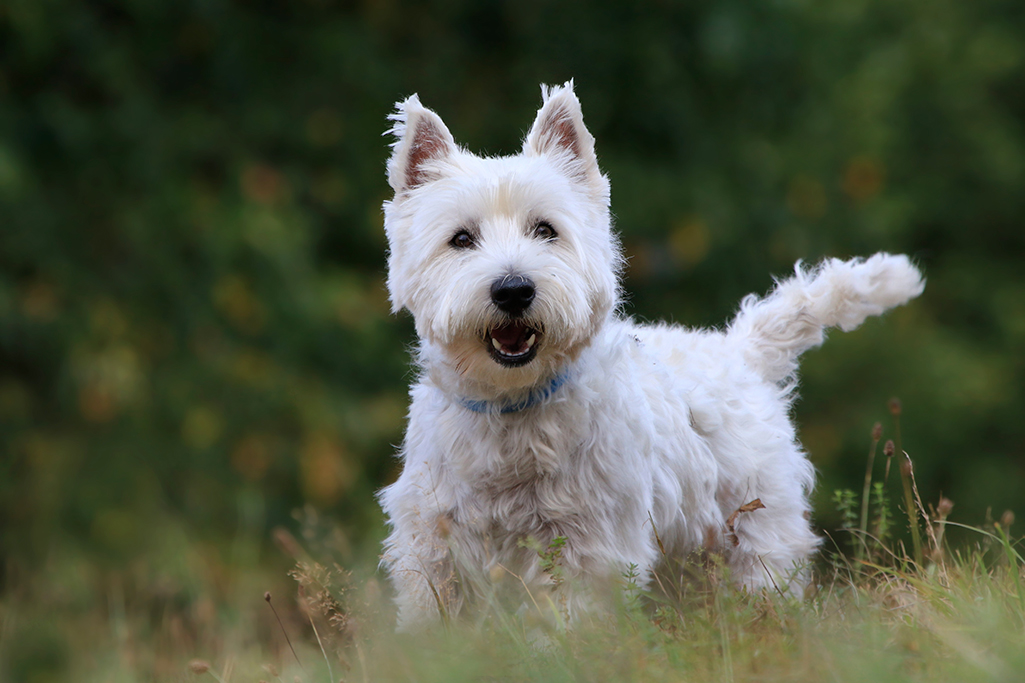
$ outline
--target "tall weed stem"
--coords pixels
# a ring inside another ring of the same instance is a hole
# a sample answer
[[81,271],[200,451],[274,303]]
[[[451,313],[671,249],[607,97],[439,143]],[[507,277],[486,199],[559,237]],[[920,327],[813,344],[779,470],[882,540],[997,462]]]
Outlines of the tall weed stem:
[[921,533],[918,518],[918,509],[915,503],[912,487],[913,468],[911,458],[903,452],[903,459],[900,464],[900,469],[904,492],[905,505],[912,537],[914,559],[919,568],[923,567],[923,559]]
[[872,444],[869,452],[863,489],[859,529],[860,529],[860,542],[857,548],[857,559],[863,559],[867,553],[867,541],[869,502],[874,461],[878,445],[882,435],[882,426],[880,422],[876,422],[871,432]]

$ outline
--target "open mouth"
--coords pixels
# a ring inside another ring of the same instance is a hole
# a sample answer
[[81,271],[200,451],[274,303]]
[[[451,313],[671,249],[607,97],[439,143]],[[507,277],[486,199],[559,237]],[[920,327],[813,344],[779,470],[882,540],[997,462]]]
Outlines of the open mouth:
[[535,357],[537,350],[537,343],[540,337],[540,332],[521,321],[514,320],[492,328],[486,335],[485,340],[492,357],[500,364],[511,367],[521,366],[527,364]]

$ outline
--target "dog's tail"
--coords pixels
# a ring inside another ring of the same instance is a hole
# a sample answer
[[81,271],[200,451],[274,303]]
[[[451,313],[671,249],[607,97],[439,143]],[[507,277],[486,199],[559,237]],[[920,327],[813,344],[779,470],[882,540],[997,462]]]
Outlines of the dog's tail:
[[743,300],[738,314],[728,329],[727,336],[730,343],[742,344],[746,361],[767,380],[780,383],[790,379],[796,370],[799,354],[824,342],[825,328],[836,326],[845,331],[854,330],[869,316],[878,315],[919,295],[925,289],[922,275],[906,256],[879,253],[869,258],[845,261],[829,259],[808,270],[799,261],[795,267],[795,276],[777,283],[775,289],[763,299],[750,295]]

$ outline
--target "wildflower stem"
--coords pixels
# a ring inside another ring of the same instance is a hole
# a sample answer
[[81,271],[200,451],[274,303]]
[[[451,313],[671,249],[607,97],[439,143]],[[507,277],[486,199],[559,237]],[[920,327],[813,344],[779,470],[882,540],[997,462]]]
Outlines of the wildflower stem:
[[271,594],[268,590],[264,595],[265,600],[271,608],[277,620],[288,645],[301,669],[305,672],[305,670],[295,651],[293,646],[280,618],[271,600]]
[[996,524],[996,529],[1009,563],[1011,576],[1013,576],[1016,590],[1023,613],[1025,613],[1025,590],[1022,585],[1021,580],[1019,562],[1021,558],[1015,551],[1011,543],[1008,533],[1009,529],[1005,529],[1002,525]]
[[869,502],[873,468],[876,451],[881,438],[882,426],[878,421],[874,426],[872,432],[872,444],[869,452],[863,488],[859,528],[861,533],[857,553],[859,559],[864,557],[867,551],[867,543]]
[[905,505],[912,537],[913,549],[915,562],[919,567],[923,566],[922,544],[918,518],[918,509],[915,504],[912,488],[912,463],[910,458],[906,453],[902,453],[904,458],[900,466],[901,475],[904,491]]
[[332,669],[330,661],[313,619],[312,613],[308,613],[307,615],[309,619],[320,649],[324,657],[328,672],[329,681],[334,681]]

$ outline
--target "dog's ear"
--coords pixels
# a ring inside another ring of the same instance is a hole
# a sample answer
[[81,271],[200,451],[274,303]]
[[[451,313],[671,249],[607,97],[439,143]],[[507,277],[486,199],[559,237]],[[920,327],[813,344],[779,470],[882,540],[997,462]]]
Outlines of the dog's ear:
[[415,94],[397,104],[395,112],[388,118],[395,123],[388,132],[394,135],[393,152],[388,164],[388,177],[390,185],[397,193],[414,188],[436,178],[438,162],[443,160],[457,150],[453,137],[439,116],[422,105]]
[[533,125],[524,142],[523,149],[525,154],[534,156],[547,155],[557,159],[571,177],[590,182],[602,184],[602,178],[594,151],[594,138],[585,127],[580,103],[573,90],[572,80],[563,85],[554,87],[542,86],[543,103]]

